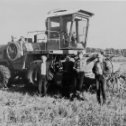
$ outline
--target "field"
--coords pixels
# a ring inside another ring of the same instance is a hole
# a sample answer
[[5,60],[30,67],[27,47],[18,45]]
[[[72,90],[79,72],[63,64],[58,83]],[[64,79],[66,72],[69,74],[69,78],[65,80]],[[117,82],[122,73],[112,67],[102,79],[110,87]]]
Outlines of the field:
[[[0,90],[0,126],[126,126],[126,93],[124,89],[120,89],[112,91],[107,91],[107,102],[105,105],[101,106],[97,103],[96,98],[96,94],[92,94],[88,92],[84,92],[84,101],[80,101],[76,99],[75,98],[73,102],[68,99],[62,98],[56,98],[48,96],[42,98],[37,95],[35,90],[33,93],[32,93],[20,86],[18,90],[17,87],[13,87],[13,89],[8,89]],[[116,62],[115,60],[114,65],[114,69],[116,70],[120,69],[121,72],[126,72],[126,67],[125,62]]]

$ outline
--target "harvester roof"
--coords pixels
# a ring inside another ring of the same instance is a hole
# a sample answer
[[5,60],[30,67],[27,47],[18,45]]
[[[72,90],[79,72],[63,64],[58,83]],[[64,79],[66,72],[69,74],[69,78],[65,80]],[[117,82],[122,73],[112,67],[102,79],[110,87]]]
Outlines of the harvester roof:
[[50,11],[48,12],[48,16],[46,17],[53,17],[66,15],[73,14],[77,13],[75,14],[80,14],[85,16],[88,17],[93,16],[93,13],[80,9],[77,9],[73,10],[56,10]]

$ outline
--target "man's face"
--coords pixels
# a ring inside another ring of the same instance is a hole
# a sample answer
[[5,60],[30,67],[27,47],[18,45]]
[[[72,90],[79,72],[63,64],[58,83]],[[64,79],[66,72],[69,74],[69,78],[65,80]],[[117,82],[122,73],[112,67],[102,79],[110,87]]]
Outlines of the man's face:
[[66,57],[66,61],[70,61],[70,57]]
[[46,62],[47,58],[43,56],[41,57],[42,61],[42,62]]
[[103,62],[103,57],[100,53],[98,56],[98,60],[99,62]]
[[81,52],[79,55],[80,60],[81,59],[83,58],[83,54]]

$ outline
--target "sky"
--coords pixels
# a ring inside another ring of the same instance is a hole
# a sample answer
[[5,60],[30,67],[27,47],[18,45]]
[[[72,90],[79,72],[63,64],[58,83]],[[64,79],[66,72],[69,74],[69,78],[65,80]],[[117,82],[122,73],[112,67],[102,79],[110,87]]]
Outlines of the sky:
[[26,36],[28,31],[45,30],[45,21],[48,11],[56,9],[81,9],[94,13],[94,16],[90,18],[90,23],[88,35],[87,45],[88,47],[103,48],[126,48],[126,1],[99,1],[91,0],[87,1],[83,0],[0,0],[0,44],[5,44],[11,40],[11,35],[16,36],[14,37],[19,38],[21,36]]

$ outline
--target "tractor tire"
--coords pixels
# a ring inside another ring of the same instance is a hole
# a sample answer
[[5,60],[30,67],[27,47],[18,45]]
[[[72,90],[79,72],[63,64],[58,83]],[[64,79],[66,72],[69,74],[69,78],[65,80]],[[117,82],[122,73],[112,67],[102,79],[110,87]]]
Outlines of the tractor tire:
[[4,88],[8,87],[8,83],[10,78],[11,78],[11,73],[8,67],[4,66],[5,65],[0,65],[0,88]]

